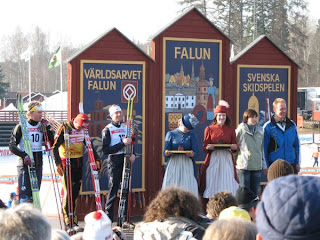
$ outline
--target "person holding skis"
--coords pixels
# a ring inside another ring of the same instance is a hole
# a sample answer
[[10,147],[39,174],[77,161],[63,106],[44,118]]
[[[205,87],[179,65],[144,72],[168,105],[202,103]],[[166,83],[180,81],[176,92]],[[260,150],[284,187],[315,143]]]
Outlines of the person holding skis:
[[[43,135],[43,131],[46,130],[48,134],[49,141],[53,144],[54,138],[53,132],[50,129],[50,125],[46,121],[42,119],[42,115],[43,111],[41,103],[37,101],[33,101],[28,104],[26,116],[27,118],[27,126],[29,133],[30,144],[32,149],[35,167],[38,182],[39,190],[41,185],[42,175],[43,158],[42,151],[42,145],[44,141]],[[19,200],[20,203],[25,202],[32,202],[32,193],[28,168],[28,166],[32,167],[32,162],[29,155],[25,151],[23,139],[22,134],[21,124],[19,122],[14,128],[11,133],[10,141],[9,146],[9,150],[14,154],[18,156],[18,164],[17,168],[18,174]]]
[[[70,226],[70,230],[78,231],[76,208],[76,202],[79,195],[82,177],[83,159],[83,145],[85,145],[85,140],[84,129],[88,127],[89,123],[89,116],[83,113],[79,113],[75,118],[70,121],[63,123],[58,130],[55,136],[53,147],[53,156],[57,167],[57,171],[60,176],[64,176],[62,180],[63,190],[64,188],[63,208],[63,212],[65,223]],[[101,161],[95,150],[93,149],[96,165],[99,171],[101,166]],[[71,175],[66,173],[66,169],[68,152],[70,155],[70,159]],[[71,215],[69,212],[68,202],[67,199],[72,196],[70,205],[72,206],[73,212]],[[69,149],[67,148],[65,138],[65,134],[69,134]],[[70,189],[68,189],[67,186],[68,179],[72,184]],[[73,222],[69,221],[73,218]],[[71,177],[71,180],[66,178]]]
[[[120,121],[122,121],[122,112],[120,106],[116,105],[112,105],[109,109],[110,116],[112,120],[102,131],[102,137],[103,153],[108,156],[107,164],[108,176],[108,194],[106,204],[106,211],[109,218],[113,223],[114,217],[114,205],[116,198],[118,189],[121,181],[124,161],[124,148],[132,143],[132,138],[125,136],[126,132],[126,125]],[[135,161],[135,156],[133,153],[130,157],[131,164]],[[127,213],[127,205],[125,211]]]

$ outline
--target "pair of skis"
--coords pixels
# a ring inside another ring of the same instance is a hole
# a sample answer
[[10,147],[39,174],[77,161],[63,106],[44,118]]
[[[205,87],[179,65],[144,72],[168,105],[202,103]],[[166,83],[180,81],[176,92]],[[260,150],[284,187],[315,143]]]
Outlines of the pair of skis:
[[61,205],[61,197],[58,184],[57,177],[54,166],[54,162],[51,152],[52,147],[48,137],[47,129],[45,124],[43,123],[42,122],[43,129],[43,133],[45,146],[48,158],[50,171],[51,173],[51,179],[54,191],[55,198],[56,202],[58,216],[59,220],[60,227],[62,230],[62,223],[60,215],[60,211],[58,201],[58,196],[60,201],[60,207]]
[[32,193],[33,202],[34,206],[40,210],[41,210],[39,191],[39,188],[34,159],[30,141],[29,136],[29,132],[27,126],[27,122],[24,111],[23,102],[22,98],[21,93],[17,93],[17,107],[20,125],[21,125],[22,134],[22,138],[24,143],[25,152],[27,153],[31,160],[32,164],[32,166],[28,166],[28,170],[29,174],[30,182]]
[[[133,104],[134,98],[130,98],[128,101],[127,113],[126,126],[126,137],[132,138],[132,142],[131,144],[126,146],[125,148],[124,163],[123,167],[121,187],[119,203],[118,212],[118,216],[117,225],[121,227],[122,227],[123,224],[125,220],[130,224],[130,210],[129,212],[130,205],[131,195],[130,197],[131,191],[131,173],[132,171],[130,158],[133,153],[133,146],[135,138],[134,131],[135,127],[133,124],[132,111],[133,113]],[[126,205],[128,205],[128,209],[127,214],[125,214]],[[127,219],[124,219],[126,215]]]
[[[101,199],[100,188],[98,173],[93,152],[93,147],[88,132],[88,131],[87,127],[84,131],[86,147],[87,148],[89,163],[93,183],[94,191],[95,191],[96,209],[97,211],[102,209]],[[45,118],[50,124],[54,129],[56,131],[58,130],[61,124],[54,119],[49,114],[45,113]],[[81,101],[79,104],[79,111],[80,113],[84,113],[83,107],[83,103]]]
[[[88,154],[90,168],[91,170],[92,181],[95,193],[96,210],[102,210],[101,196],[100,191],[99,177],[94,155],[93,151],[93,147],[88,133],[88,129],[86,128],[84,131],[86,146]],[[84,113],[83,107],[83,103],[81,101],[79,104],[79,111],[80,113]]]
[[[66,179],[67,193],[68,197],[67,198],[68,208],[69,227],[70,229],[68,234],[73,235],[74,231],[73,230],[74,220],[73,209],[72,186],[71,166],[70,157],[70,137],[68,132],[64,131],[64,135],[66,154]],[[97,211],[102,209],[101,199],[100,188],[98,173],[93,152],[93,147],[88,133],[88,129],[84,129],[85,144],[87,149],[88,154],[89,164],[91,171],[92,180],[95,193],[96,209]],[[50,124],[56,132],[60,128],[61,124],[45,112],[44,117]],[[83,114],[83,104],[79,102],[79,112]]]
[[[66,163],[65,176],[67,192],[68,217],[69,221],[69,227],[68,234],[72,236],[75,232],[73,228],[74,222],[73,208],[72,187],[71,165],[70,158],[70,137],[68,132],[67,132],[65,127],[63,125],[64,129],[64,136],[66,156]],[[61,124],[45,112],[44,115],[44,119],[49,122],[50,125],[52,129],[56,132],[58,132],[61,126]],[[51,151],[51,146],[49,141],[46,141],[46,135],[43,136],[45,136],[45,140],[46,150],[48,154],[49,161],[49,165],[50,164],[50,160],[49,156],[51,156],[50,149]],[[59,212],[58,203],[57,204],[58,212],[59,216],[59,220],[60,220],[60,216]],[[56,179],[56,175],[53,169],[55,179]],[[60,197],[59,189],[57,185],[58,192]],[[57,197],[55,194],[56,200],[57,203]],[[50,167],[51,172],[52,174],[51,166],[51,164]],[[60,226],[62,227],[61,224],[60,222]]]

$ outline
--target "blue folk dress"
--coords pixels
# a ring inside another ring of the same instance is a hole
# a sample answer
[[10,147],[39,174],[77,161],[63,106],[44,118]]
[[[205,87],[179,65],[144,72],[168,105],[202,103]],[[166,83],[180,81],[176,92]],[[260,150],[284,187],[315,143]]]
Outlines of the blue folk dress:
[[171,186],[178,186],[184,189],[189,191],[198,196],[198,187],[197,180],[194,173],[194,161],[199,153],[198,148],[198,144],[196,135],[192,132],[184,133],[177,129],[170,131],[166,134],[165,142],[164,155],[166,150],[178,150],[179,147],[183,147],[184,152],[185,151],[191,150],[195,153],[193,159],[189,157],[185,154],[171,154],[169,157],[169,161],[167,165],[163,181],[162,190]]

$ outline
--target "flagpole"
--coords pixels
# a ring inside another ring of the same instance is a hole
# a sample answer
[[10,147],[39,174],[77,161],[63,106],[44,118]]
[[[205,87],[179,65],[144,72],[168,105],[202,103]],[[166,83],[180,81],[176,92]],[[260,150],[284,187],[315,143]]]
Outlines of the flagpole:
[[60,50],[60,84],[61,94],[63,91],[63,86],[62,71],[62,47]]
[[59,110],[62,110],[63,100],[63,85],[62,70],[62,47],[60,50],[60,84],[61,94],[60,92],[61,96],[61,103],[60,105],[61,109]]
[[30,52],[29,61],[29,102],[31,102],[31,54]]

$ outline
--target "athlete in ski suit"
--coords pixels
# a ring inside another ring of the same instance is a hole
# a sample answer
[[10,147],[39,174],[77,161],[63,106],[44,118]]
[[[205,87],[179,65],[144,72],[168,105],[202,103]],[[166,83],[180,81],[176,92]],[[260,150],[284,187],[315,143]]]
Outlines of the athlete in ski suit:
[[[42,167],[43,163],[42,150],[42,143],[44,142],[43,133],[44,128],[46,128],[48,135],[49,140],[52,145],[54,138],[53,133],[50,128],[46,121],[42,120],[42,107],[40,102],[36,101],[31,101],[28,106],[28,110],[26,114],[27,118],[27,126],[29,133],[30,144],[32,149],[34,161],[38,183],[39,189],[41,184],[42,176]],[[11,133],[11,136],[9,146],[9,150],[14,154],[18,156],[18,163],[17,167],[18,175],[19,202],[32,202],[32,193],[28,168],[28,166],[33,166],[29,155],[25,152],[23,139],[22,134],[21,124],[19,122],[14,128]]]
[[[79,195],[82,177],[83,159],[83,145],[85,145],[85,141],[84,130],[89,124],[89,118],[85,113],[80,113],[72,120],[68,122],[64,122],[60,127],[55,136],[55,139],[53,147],[53,156],[57,167],[57,171],[60,176],[64,176],[62,182],[63,187],[64,191],[63,204],[63,210],[64,218],[66,225],[73,224],[77,227],[76,202]],[[66,169],[66,155],[65,140],[64,136],[65,132],[69,133],[70,156],[72,187],[72,196],[74,223],[70,223],[69,219],[68,204],[67,200],[69,192],[67,188]],[[97,169],[100,170],[101,162],[100,158],[97,154],[93,148],[94,155],[96,160]]]
[[[121,108],[117,105],[112,105],[109,109],[110,116],[112,120],[102,131],[102,135],[103,153],[109,156],[107,161],[108,177],[108,194],[106,204],[106,210],[107,214],[111,221],[115,220],[114,219],[114,204],[122,177],[123,166],[124,162],[124,146],[132,144],[132,139],[125,136],[126,132],[126,125],[123,123],[121,123],[122,119],[122,113]],[[135,156],[133,153],[130,157],[131,164],[135,161]],[[124,211],[127,212],[127,210]]]

